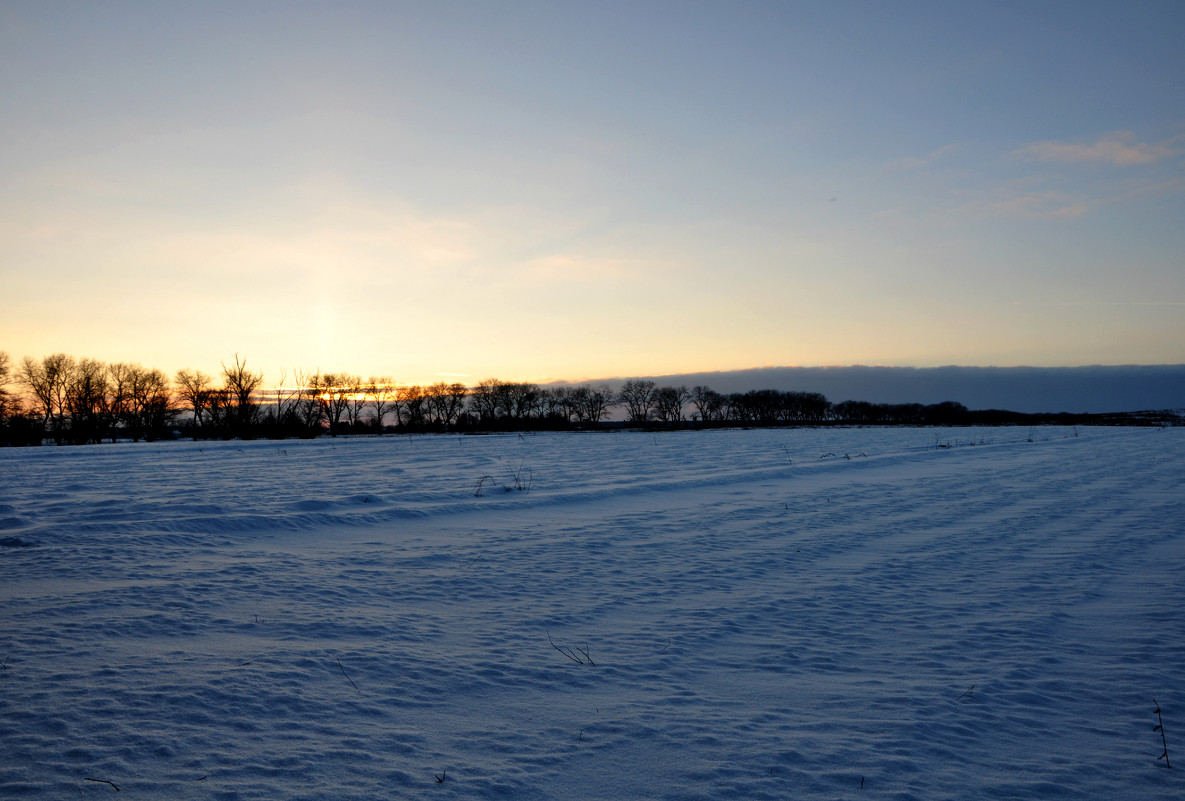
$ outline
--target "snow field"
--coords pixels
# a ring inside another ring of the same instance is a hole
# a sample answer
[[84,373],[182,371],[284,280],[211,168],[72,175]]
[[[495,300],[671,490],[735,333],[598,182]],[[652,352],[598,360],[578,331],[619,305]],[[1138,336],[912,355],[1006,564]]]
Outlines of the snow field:
[[1179,729],[1185,765],[1185,581],[1185,432],[1179,429],[843,429],[382,438],[299,442],[173,443],[0,451],[0,592],[0,797],[43,799],[108,796],[181,799],[566,798],[773,799],[796,798],[1180,798],[1178,772],[1164,769],[1151,699],[1163,707],[1170,755]]

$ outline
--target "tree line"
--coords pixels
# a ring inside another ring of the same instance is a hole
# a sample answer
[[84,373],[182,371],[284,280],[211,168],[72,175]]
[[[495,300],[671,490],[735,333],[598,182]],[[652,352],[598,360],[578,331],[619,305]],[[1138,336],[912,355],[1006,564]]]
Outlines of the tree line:
[[649,379],[628,379],[615,391],[607,384],[543,387],[533,383],[486,379],[471,387],[457,382],[401,386],[389,377],[322,372],[283,372],[276,387],[264,387],[264,376],[237,355],[215,376],[184,368],[170,378],[157,369],[59,354],[14,362],[0,350],[0,443],[13,445],[102,443],[119,439],[150,440],[182,436],[202,439],[311,437],[354,433],[492,431],[544,429],[560,430],[604,427],[615,409],[621,411],[621,425],[670,428],[687,427],[858,424],[948,425],[968,422],[969,411],[961,404],[880,404],[857,401],[831,403],[823,394],[767,389],[725,394],[704,386],[661,386]]

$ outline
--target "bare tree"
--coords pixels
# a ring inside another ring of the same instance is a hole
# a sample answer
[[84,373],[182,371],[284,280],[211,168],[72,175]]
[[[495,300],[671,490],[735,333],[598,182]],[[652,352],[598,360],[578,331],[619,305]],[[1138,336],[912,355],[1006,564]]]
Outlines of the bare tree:
[[426,414],[426,397],[423,388],[418,385],[399,387],[396,393],[396,412],[398,421],[401,427],[405,426],[411,429],[418,429],[423,427]]
[[642,424],[649,418],[654,404],[656,387],[655,382],[641,379],[630,379],[625,382],[618,394],[618,403],[626,407],[627,413],[630,421],[636,424]]
[[584,417],[592,426],[597,426],[602,420],[608,416],[609,409],[616,404],[615,396],[608,384],[602,384],[588,387],[588,392],[582,397],[582,405],[584,412]]
[[811,422],[820,422],[826,419],[830,412],[831,402],[821,393],[806,392],[808,393],[799,393],[802,412],[802,419]]
[[312,376],[309,386],[320,408],[321,419],[325,422],[332,436],[336,436],[340,427],[341,421],[348,408],[351,394],[350,377],[344,374],[324,373]]
[[232,425],[240,436],[248,435],[258,420],[259,406],[252,396],[263,382],[263,373],[250,371],[246,365],[246,360],[241,360],[236,352],[233,365],[229,367],[223,363],[222,368],[227,399],[231,404],[231,413]]
[[225,388],[213,388],[206,391],[204,406],[208,419],[208,427],[204,423],[203,428],[208,428],[224,438],[228,438],[233,435],[235,426],[235,407],[232,401],[230,391]]
[[299,369],[294,370],[294,380],[290,383],[287,378],[287,370],[281,369],[278,383],[271,392],[271,418],[277,430],[277,434],[301,426],[300,406],[306,390],[307,378]]
[[14,405],[8,387],[11,377],[11,362],[9,354],[4,351],[0,351],[0,428],[12,413]]
[[106,367],[102,362],[84,357],[76,363],[69,376],[66,387],[66,402],[71,422],[71,438],[74,443],[81,444],[101,441],[103,436],[109,388]]
[[350,426],[351,431],[357,431],[362,411],[368,400],[368,396],[360,376],[341,374],[339,380],[347,391],[345,414]]
[[744,402],[744,393],[734,392],[725,396],[725,402],[724,419],[734,423],[747,423],[747,408]]
[[541,396],[541,391],[538,385],[530,382],[509,382],[503,384],[503,403],[508,417],[514,420],[522,420],[530,418],[538,412]]
[[469,406],[472,413],[477,416],[479,423],[487,424],[495,420],[498,416],[500,404],[499,398],[502,393],[501,386],[503,382],[495,378],[481,380],[472,390],[469,396]]
[[77,362],[72,356],[58,353],[44,358],[47,376],[53,395],[53,400],[55,408],[55,430],[57,443],[61,445],[66,429],[66,420],[68,413],[67,393],[71,378]]
[[458,382],[453,382],[448,385],[447,389],[450,399],[454,424],[459,423],[464,416],[470,391],[468,387],[462,383]]
[[371,404],[372,417],[377,433],[382,434],[384,426],[383,420],[385,415],[393,411],[396,399],[394,382],[389,376],[377,377],[371,376],[367,382],[366,393],[370,400]]
[[159,369],[147,369],[134,364],[131,368],[131,394],[125,418],[129,435],[138,442],[140,438],[151,439],[166,425],[170,417],[170,389],[168,381]]
[[697,412],[702,423],[710,423],[722,419],[726,401],[723,395],[704,385],[697,385],[690,391],[690,400]]
[[212,378],[200,371],[192,371],[188,369],[184,369],[177,372],[175,379],[180,399],[188,404],[193,414],[193,439],[197,441],[203,420],[203,413],[207,408],[210,401],[210,393],[212,389]]
[[689,392],[686,386],[675,387],[671,386],[665,386],[654,389],[653,400],[653,407],[654,413],[658,420],[667,423],[680,423],[683,418],[683,408],[689,397]]
[[293,382],[298,391],[293,411],[295,420],[304,430],[304,435],[313,436],[319,433],[322,425],[322,410],[316,385],[317,381],[317,374],[309,374],[302,371],[296,371]]
[[455,426],[465,409],[465,401],[468,394],[467,388],[458,382],[448,383],[442,381],[425,388],[425,395],[428,409],[434,423],[448,430]]
[[427,422],[430,426],[441,428],[447,427],[447,420],[444,397],[447,385],[444,381],[423,387],[425,407]]
[[22,361],[18,379],[32,394],[41,414],[42,420],[42,432],[51,427],[57,444],[62,445],[66,427],[65,422],[67,413],[66,390],[75,362],[73,358],[65,354],[58,353],[46,356],[39,362],[27,356]]
[[[307,421],[311,427],[319,431],[327,425],[332,428],[328,418],[328,404],[323,395],[323,390],[331,385],[331,380],[324,374],[317,372],[307,376],[305,394],[307,400],[308,412]],[[315,407],[315,414],[311,407]]]
[[558,386],[541,390],[540,397],[540,403],[544,415],[553,420],[567,424],[571,424],[573,417],[579,414],[577,398],[577,388],[566,386]]
[[117,435],[117,429],[120,424],[126,422],[129,406],[131,402],[134,369],[132,365],[124,363],[115,363],[107,366],[107,372],[109,391],[106,413],[109,432],[114,443]]
[[272,418],[279,436],[286,432],[303,430],[313,432],[319,429],[322,418],[318,392],[316,385],[318,376],[308,373],[296,367],[289,382],[286,370],[281,370],[279,382],[272,392]]

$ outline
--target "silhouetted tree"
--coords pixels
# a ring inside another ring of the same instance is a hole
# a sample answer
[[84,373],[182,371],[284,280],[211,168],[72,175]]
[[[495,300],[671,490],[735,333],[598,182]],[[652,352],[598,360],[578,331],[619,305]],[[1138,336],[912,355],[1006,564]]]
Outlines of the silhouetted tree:
[[576,399],[577,389],[569,386],[558,386],[542,389],[540,393],[540,404],[544,417],[553,423],[565,426],[570,425],[574,416],[578,414],[578,405]]
[[12,360],[6,351],[0,351],[0,444],[13,442],[12,432],[8,427],[8,420],[20,414],[19,405],[12,392],[8,392],[8,384],[12,379]]
[[350,395],[349,376],[330,373],[312,375],[309,384],[309,390],[316,399],[320,410],[320,419],[326,424],[331,435],[337,436],[341,420],[349,404]]
[[203,424],[203,415],[210,402],[210,394],[213,388],[211,378],[202,372],[185,369],[178,371],[175,379],[180,399],[187,403],[193,414],[193,440],[197,440]]
[[748,406],[750,421],[765,426],[771,426],[776,424],[782,417],[783,404],[782,395],[778,390],[764,389],[762,390],[750,390],[744,393],[744,403]]
[[874,405],[865,401],[848,400],[833,405],[833,413],[836,419],[843,422],[856,423],[870,423],[875,419],[876,413]]
[[514,421],[520,421],[528,419],[538,413],[541,399],[541,391],[538,385],[528,382],[510,382],[503,384],[504,389],[503,400],[506,410],[507,416]]
[[317,377],[295,367],[292,379],[288,380],[286,371],[281,371],[281,379],[273,395],[274,419],[279,437],[294,434],[302,436],[314,436],[320,432],[322,417],[322,411],[315,385]]
[[355,375],[339,374],[338,379],[347,394],[345,406],[345,415],[351,431],[357,430],[362,411],[368,399],[360,376]]
[[413,430],[419,430],[423,428],[426,420],[426,398],[423,388],[418,385],[398,387],[396,394],[396,414],[400,426]]
[[954,401],[948,401],[926,406],[924,410],[925,423],[939,425],[954,425],[962,422],[966,419],[968,412],[967,408],[962,404]]
[[709,387],[702,385],[697,385],[691,389],[689,398],[696,411],[701,422],[706,424],[722,419],[726,403],[724,396]]
[[87,357],[77,361],[70,373],[66,387],[66,403],[70,418],[71,439],[76,445],[102,441],[109,389],[106,366],[101,362]]
[[689,397],[689,392],[686,386],[675,387],[671,386],[665,386],[654,389],[653,400],[653,409],[655,417],[661,422],[673,424],[681,422],[683,418],[683,408]]
[[576,397],[578,412],[581,421],[596,426],[608,415],[609,409],[616,403],[614,394],[608,385],[602,384],[595,386],[585,386],[578,388]]
[[468,391],[464,385],[457,382],[452,383],[438,382],[425,389],[427,407],[434,424],[447,429],[451,428],[456,425],[465,408],[465,403]]
[[635,424],[644,424],[649,417],[654,404],[656,385],[653,381],[641,379],[629,379],[622,386],[618,394],[618,403],[625,406],[629,420]]
[[877,406],[878,422],[897,424],[916,424],[922,421],[925,407],[916,403],[909,404],[885,404]]
[[40,415],[26,413],[22,396],[9,389],[15,378],[13,363],[8,353],[0,350],[0,445],[17,445],[40,444],[44,431],[44,420]]
[[13,397],[8,389],[11,378],[12,365],[9,353],[0,350],[0,430],[3,430],[14,411]]
[[208,418],[208,427],[212,435],[228,439],[234,435],[236,425],[235,410],[230,391],[225,388],[215,388],[208,391],[205,396],[205,408]]
[[58,353],[46,356],[39,362],[27,356],[22,361],[18,379],[32,394],[42,419],[42,432],[51,427],[56,444],[62,445],[66,430],[67,405],[66,401],[67,387],[75,362],[73,358],[65,354]]
[[754,408],[746,392],[734,392],[727,396],[728,421],[736,424],[747,425],[755,420]]
[[477,417],[479,424],[488,425],[498,418],[500,403],[499,399],[502,394],[501,386],[503,382],[495,378],[481,380],[470,392],[468,404],[470,412]]
[[809,422],[821,422],[827,419],[832,404],[822,393],[799,392],[794,394],[800,419]]
[[129,402],[125,417],[128,434],[137,442],[142,438],[152,439],[156,437],[169,421],[171,416],[170,389],[168,381],[160,370],[145,368],[139,365],[131,365],[131,389]]
[[301,370],[295,368],[293,381],[289,382],[286,369],[281,369],[278,382],[271,392],[271,408],[268,416],[277,436],[284,436],[298,431],[303,427],[300,412],[301,403],[307,390],[307,378]]
[[263,372],[254,372],[248,369],[245,360],[241,360],[236,352],[233,365],[229,366],[222,364],[226,400],[230,405],[228,409],[228,421],[234,432],[241,436],[250,436],[258,419],[259,407],[252,395],[263,382]]
[[43,419],[37,415],[26,414],[22,397],[9,389],[14,377],[12,360],[6,352],[0,350],[0,445],[18,445],[39,444],[44,432]]
[[384,426],[383,420],[385,415],[393,411],[396,398],[394,381],[389,377],[372,377],[368,379],[366,392],[371,402],[372,417],[377,433],[381,434]]
[[124,363],[116,363],[107,366],[108,386],[108,399],[106,413],[108,431],[114,443],[119,425],[125,424],[132,395],[132,387],[134,379],[132,366]]

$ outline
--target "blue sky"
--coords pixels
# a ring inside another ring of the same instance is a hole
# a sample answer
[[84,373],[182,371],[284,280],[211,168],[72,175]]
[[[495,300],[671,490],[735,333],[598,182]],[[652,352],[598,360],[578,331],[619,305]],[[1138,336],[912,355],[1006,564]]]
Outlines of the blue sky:
[[272,375],[296,368],[394,375],[398,380],[573,379],[736,369],[767,365],[1064,365],[1185,363],[1185,86],[1185,4],[1167,3],[208,3],[2,3],[0,26],[0,347],[16,357],[57,352],[212,372],[237,352]]

